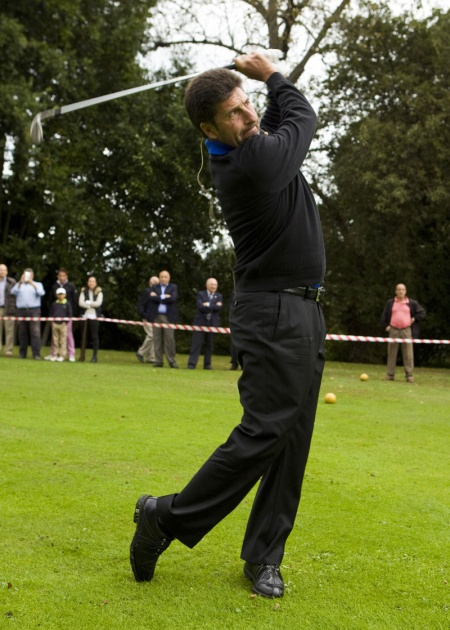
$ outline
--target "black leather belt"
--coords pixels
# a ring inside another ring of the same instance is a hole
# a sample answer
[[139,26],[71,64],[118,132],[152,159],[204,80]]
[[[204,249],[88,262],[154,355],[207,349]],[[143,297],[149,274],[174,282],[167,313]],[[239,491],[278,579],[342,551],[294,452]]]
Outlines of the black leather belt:
[[295,287],[282,290],[281,292],[290,294],[298,296],[312,301],[319,302],[323,297],[326,290],[322,287],[315,288],[311,287]]

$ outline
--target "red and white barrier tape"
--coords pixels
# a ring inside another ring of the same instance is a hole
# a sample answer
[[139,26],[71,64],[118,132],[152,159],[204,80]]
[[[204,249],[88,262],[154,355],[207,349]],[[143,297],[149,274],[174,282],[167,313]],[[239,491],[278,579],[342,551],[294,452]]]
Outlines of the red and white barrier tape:
[[450,340],[426,339],[406,339],[392,338],[380,337],[366,336],[354,335],[332,334],[327,334],[325,339],[335,341],[346,341],[369,342],[383,342],[394,343],[433,344],[431,345],[438,344],[450,345]]
[[[407,343],[437,345],[441,344],[450,345],[450,340],[436,339],[398,339],[382,337],[336,334],[326,334],[326,340],[331,341],[344,341],[386,343]],[[102,322],[125,324],[139,326],[148,326],[198,332],[206,332],[224,334],[229,334],[231,329],[223,327],[216,327],[176,324],[156,323],[110,318],[93,318]],[[0,317],[0,320],[9,321],[70,321],[85,321],[85,318],[76,317],[72,318],[27,317]]]

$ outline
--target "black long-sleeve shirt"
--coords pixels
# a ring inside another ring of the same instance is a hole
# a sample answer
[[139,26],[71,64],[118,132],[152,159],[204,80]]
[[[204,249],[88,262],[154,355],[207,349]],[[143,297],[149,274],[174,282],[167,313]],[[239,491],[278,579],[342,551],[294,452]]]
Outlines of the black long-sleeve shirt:
[[275,72],[267,81],[269,89],[269,104],[261,122],[261,128],[267,132],[249,138],[244,144],[224,155],[210,155],[210,164],[212,177],[226,222],[235,247],[237,261],[235,268],[236,291],[275,291],[298,286],[310,286],[322,282],[325,274],[325,252],[319,216],[312,192],[300,170],[314,134],[316,122],[315,112],[305,98],[286,78]]
[[[64,302],[60,302],[56,301],[52,303],[49,313],[49,317],[54,318],[63,318],[72,317],[73,315],[72,307],[69,301],[65,300]],[[66,323],[62,320],[60,320],[55,323]]]

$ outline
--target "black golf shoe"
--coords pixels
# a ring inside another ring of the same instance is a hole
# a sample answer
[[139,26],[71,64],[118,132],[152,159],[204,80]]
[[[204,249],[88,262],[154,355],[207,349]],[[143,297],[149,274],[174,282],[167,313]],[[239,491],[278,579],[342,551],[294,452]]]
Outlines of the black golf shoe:
[[244,566],[244,575],[253,582],[253,593],[269,598],[273,598],[282,597],[284,592],[284,585],[280,570],[279,565],[260,564],[253,564],[246,562]]
[[135,534],[130,545],[130,560],[135,579],[139,582],[148,581],[152,579],[157,561],[162,552],[166,550],[174,538],[165,534],[159,527],[156,508],[157,498],[147,495],[143,495],[137,501],[134,514],[134,521],[137,525]]

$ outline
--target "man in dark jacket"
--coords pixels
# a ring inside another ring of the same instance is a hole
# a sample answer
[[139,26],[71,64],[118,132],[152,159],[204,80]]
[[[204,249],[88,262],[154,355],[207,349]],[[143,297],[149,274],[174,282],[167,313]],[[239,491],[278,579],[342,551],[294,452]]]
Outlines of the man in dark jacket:
[[[407,297],[407,290],[405,284],[397,284],[395,292],[395,297],[387,301],[382,316],[381,322],[391,339],[410,339],[419,337],[419,322],[426,316],[426,311],[418,302]],[[407,382],[414,382],[413,369],[414,371],[414,352],[412,343],[404,342],[393,342],[388,344],[388,349],[387,370],[385,379],[389,381],[393,381],[395,377],[395,373],[398,351],[398,346],[401,345],[404,370]]]
[[296,517],[313,428],[324,363],[325,326],[320,301],[325,270],[325,254],[320,220],[311,190],[300,170],[315,132],[316,116],[307,100],[263,54],[253,53],[235,58],[236,69],[249,78],[265,82],[269,91],[269,103],[261,122],[242,87],[239,74],[223,69],[205,72],[191,81],[186,91],[185,103],[190,119],[207,139],[212,178],[236,252],[235,280],[236,286],[230,310],[230,325],[242,370],[239,387],[243,415],[240,423],[216,450],[181,492],[159,497],[144,495],[137,501],[134,519],[137,526],[130,550],[131,565],[137,581],[152,580],[157,559],[174,538],[193,548],[214,526],[237,506],[257,482],[261,479],[249,519],[241,553],[245,576],[252,581],[255,593],[271,598],[283,596],[284,585],[280,570],[286,542]]
[[[170,275],[168,271],[164,270],[159,273],[159,284],[152,287],[149,296],[148,307],[146,311],[148,321],[161,324],[174,324],[178,322],[178,313],[176,304],[178,296],[178,289],[176,284],[170,283]],[[168,363],[171,368],[178,368],[176,361],[176,347],[175,342],[174,329],[168,328],[154,327],[153,332],[153,338],[155,358],[154,367],[163,368],[163,353],[165,353]]]
[[5,348],[4,355],[11,358],[13,354],[14,335],[15,321],[4,321],[1,317],[12,317],[16,315],[16,298],[11,292],[12,287],[16,284],[16,280],[8,276],[8,267],[4,264],[0,264],[0,351],[2,347],[3,328],[5,332]]
[[[193,325],[197,326],[220,327],[220,312],[223,306],[223,298],[221,294],[217,293],[218,283],[215,278],[209,278],[206,283],[206,290],[198,292],[196,302],[197,310],[194,318]],[[188,364],[188,369],[195,369],[204,339],[205,341],[204,364],[204,369],[210,370],[213,346],[214,332],[193,331],[192,340]]]

